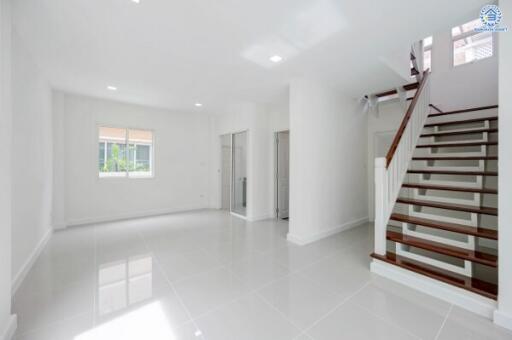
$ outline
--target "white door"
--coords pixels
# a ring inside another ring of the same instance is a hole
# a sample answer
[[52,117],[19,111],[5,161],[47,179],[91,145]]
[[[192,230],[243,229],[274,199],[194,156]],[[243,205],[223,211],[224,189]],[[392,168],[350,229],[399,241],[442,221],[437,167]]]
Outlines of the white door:
[[278,218],[288,218],[289,214],[289,131],[277,133],[276,144],[277,142],[277,177],[277,214]]

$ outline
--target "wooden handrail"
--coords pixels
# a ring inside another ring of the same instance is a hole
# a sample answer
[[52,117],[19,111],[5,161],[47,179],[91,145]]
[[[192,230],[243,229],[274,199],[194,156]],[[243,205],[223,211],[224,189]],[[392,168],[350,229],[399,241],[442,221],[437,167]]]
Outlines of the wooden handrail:
[[386,168],[388,168],[391,162],[404,132],[411,117],[417,103],[426,83],[426,81],[429,76],[428,69],[423,73],[423,77],[421,81],[409,107],[404,117],[391,146],[386,156]]
[[[376,97],[382,97],[391,95],[396,94],[398,93],[396,89],[392,89],[392,90],[385,91],[378,93],[375,94]],[[418,82],[413,82],[415,83],[410,83],[403,86],[403,88],[407,91],[409,91],[418,88],[419,84]],[[368,94],[366,97],[368,98]]]
[[445,113],[433,104],[429,104],[430,108],[431,107],[439,113]]
[[[440,112],[438,113],[430,114],[429,117],[435,117],[447,115],[463,113],[493,109],[498,108],[498,105],[491,105],[489,106],[475,107],[464,109],[452,111],[445,112],[437,110]],[[436,108],[432,105],[431,103],[431,107]]]

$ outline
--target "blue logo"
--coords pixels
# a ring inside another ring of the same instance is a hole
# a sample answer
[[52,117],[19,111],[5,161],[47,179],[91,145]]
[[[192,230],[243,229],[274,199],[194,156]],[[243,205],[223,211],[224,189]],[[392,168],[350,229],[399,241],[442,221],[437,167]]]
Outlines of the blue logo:
[[504,32],[508,30],[508,27],[498,27],[501,21],[503,16],[501,11],[499,7],[495,5],[486,5],[481,9],[480,14],[480,19],[483,26],[475,28],[475,31],[480,32]]

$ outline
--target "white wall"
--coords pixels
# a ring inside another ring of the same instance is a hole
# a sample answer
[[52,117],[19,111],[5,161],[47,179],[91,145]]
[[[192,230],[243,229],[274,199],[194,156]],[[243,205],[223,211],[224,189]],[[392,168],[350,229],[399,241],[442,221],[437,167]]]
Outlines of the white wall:
[[12,126],[11,95],[10,91],[11,83],[11,24],[10,1],[6,0],[0,0],[0,153],[4,158],[3,166],[0,167],[0,211],[0,340],[6,340],[15,327],[15,317],[11,315],[11,172],[10,165]]
[[[61,214],[59,224],[70,225],[195,209],[207,208],[209,200],[209,146],[210,136],[208,115],[198,113],[184,113],[146,107],[55,92],[53,98],[54,104],[55,154],[55,163],[56,173],[63,174],[64,181],[55,181],[55,193],[65,198],[55,197],[54,202],[60,203],[64,207],[57,207]],[[99,125],[147,129],[154,130],[154,179],[98,178],[98,151],[97,130]],[[58,141],[64,141],[63,146]]]
[[367,163],[368,175],[367,179],[368,187],[368,211],[370,221],[373,221],[375,213],[374,209],[374,161],[376,157],[383,157],[386,155],[376,154],[376,139],[378,139],[381,144],[383,139],[387,139],[388,136],[392,136],[389,145],[380,145],[379,148],[388,150],[392,143],[392,139],[398,129],[405,114],[405,109],[398,99],[389,102],[385,102],[379,105],[378,113],[370,112],[367,115],[367,144],[368,148],[367,157]]
[[212,129],[211,152],[212,173],[211,199],[210,204],[212,208],[221,208],[220,180],[221,176],[220,169],[220,135],[248,130],[248,186],[247,219],[252,220],[257,220],[274,217],[275,201],[275,178],[274,174],[275,168],[275,149],[274,132],[289,130],[289,94],[287,88],[270,103],[266,104],[259,104],[248,102],[231,103],[223,114],[212,117],[211,124]]
[[290,102],[289,91],[289,87],[284,92],[277,97],[271,103],[267,105],[268,109],[269,119],[269,128],[274,132],[289,130],[290,126],[290,114],[289,110]]
[[290,92],[290,227],[288,238],[295,243],[304,244],[365,221],[368,217],[367,204],[367,178],[365,165],[367,148],[366,117],[362,111],[359,103],[340,94],[321,84],[301,79],[291,81]]
[[214,183],[211,188],[212,192],[212,206],[220,209],[220,136],[224,134],[244,131],[248,132],[248,155],[247,213],[248,220],[257,220],[272,217],[272,212],[269,208],[269,204],[268,199],[271,179],[269,169],[271,160],[268,151],[271,147],[272,139],[269,129],[269,116],[265,105],[246,102],[241,103],[234,103],[229,106],[226,113],[217,116],[213,118],[212,127],[211,152],[213,165],[212,182]]
[[17,282],[23,274],[28,270],[40,243],[47,238],[51,229],[52,179],[52,136],[51,91],[48,83],[41,74],[16,32],[13,33],[12,85],[13,122],[12,155],[12,262],[13,281]]
[[[452,50],[451,29],[449,28],[433,34],[431,87],[431,103],[443,110],[447,111],[481,106],[494,105],[498,104],[498,57],[496,56],[473,63],[454,67],[452,57]],[[375,158],[374,145],[376,134],[396,132],[405,114],[404,110],[397,101],[379,104],[379,116],[368,113],[368,174],[369,218],[373,221],[374,209],[373,185],[374,177],[373,163]],[[482,111],[483,116],[489,112]],[[496,36],[495,43],[498,45]],[[468,21],[473,19],[468,17]],[[411,77],[411,82],[415,81]]]
[[[453,67],[452,51],[451,28],[445,30],[434,34],[432,54],[431,103],[437,106],[444,111],[448,111],[472,107],[491,105],[496,105],[498,102],[498,59],[496,55],[492,57],[469,64]],[[476,13],[474,18],[468,20],[476,19],[478,14]],[[497,36],[494,41],[497,42]]]
[[499,227],[499,278],[498,311],[495,315],[495,322],[512,330],[512,247],[510,247],[512,240],[512,211],[510,208],[512,201],[512,162],[512,117],[512,34],[512,2],[507,1],[500,1],[500,6],[504,16],[504,20],[503,25],[508,26],[509,32],[499,34],[500,42],[500,47],[499,108],[499,177],[499,215],[498,219]]
[[269,163],[269,177],[270,179],[268,192],[270,196],[268,197],[269,206],[268,210],[275,214],[276,202],[276,160],[277,152],[275,142],[275,132],[290,130],[290,118],[289,103],[290,99],[289,94],[289,87],[286,91],[276,98],[273,102],[268,105],[269,123],[269,139],[271,140],[270,147],[268,151]]

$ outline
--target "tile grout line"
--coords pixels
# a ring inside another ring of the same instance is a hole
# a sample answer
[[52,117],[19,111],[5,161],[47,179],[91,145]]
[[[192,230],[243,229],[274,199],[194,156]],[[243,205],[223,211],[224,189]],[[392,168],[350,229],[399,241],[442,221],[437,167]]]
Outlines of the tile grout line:
[[438,340],[447,321],[453,309],[454,305],[452,304],[449,309],[438,331],[434,340]]
[[[202,318],[228,305],[236,302],[252,294],[256,295],[261,300],[274,309],[288,321],[293,326],[299,330],[299,334],[293,339],[297,339],[303,335],[307,336],[312,339],[306,332],[324,318],[330,314],[350,299],[354,295],[367,286],[372,281],[370,280],[366,282],[352,294],[348,296],[324,315],[311,325],[303,330],[299,327],[283,313],[270,303],[260,294],[257,292],[263,289],[286,277],[294,275],[304,276],[299,274],[299,273],[305,269],[313,266],[321,262],[326,259],[333,257],[337,251],[333,251],[332,253],[326,255],[307,265],[293,271],[289,267],[282,264],[275,260],[271,260],[278,265],[288,270],[287,274],[279,278],[273,280],[257,288],[248,291],[247,294],[243,294],[204,313],[192,319],[195,320]],[[222,267],[226,269],[246,286],[245,282],[226,264]],[[260,256],[269,256],[271,251],[275,251],[276,249],[270,249],[266,251],[258,252]],[[235,262],[240,262],[247,261],[249,257],[228,263],[231,265]],[[309,282],[319,286],[319,285],[312,280],[307,279]],[[282,246],[277,248],[278,249],[283,249],[287,247],[287,245]],[[212,270],[206,271],[208,272],[214,271]],[[206,251],[206,249],[200,248]],[[333,294],[337,296],[339,294]]]
[[[372,315],[377,318],[381,320],[387,324],[392,326],[403,331],[408,334],[414,337],[414,338],[421,339],[421,337],[415,334],[401,326],[397,324],[396,324],[390,320],[388,320],[376,313],[360,303],[354,302],[355,306],[356,306]],[[368,282],[370,283],[373,281],[371,280]]]
[[346,303],[353,297],[369,285],[371,281],[368,281],[354,292],[341,301],[340,303],[335,306],[311,325],[304,329],[301,334],[300,334],[294,339],[298,339],[300,336],[305,335],[311,337],[307,332],[313,328],[333,313],[339,308]]
[[[192,316],[189,310],[186,306],[180,295],[178,293],[174,285],[169,280],[166,273],[161,266],[160,260],[155,255],[155,260],[157,267],[160,271],[178,300],[180,304],[184,310],[187,314],[189,320],[180,325],[179,328],[183,327],[187,322],[191,322],[193,324],[197,331],[201,332],[201,331],[197,323]],[[141,231],[137,231],[143,242],[148,251],[153,251],[149,247],[143,234]],[[196,337],[206,340],[203,333],[198,336],[196,334]]]
[[398,329],[419,340],[422,340],[420,339],[422,338],[417,335],[397,324],[396,324],[390,320],[388,320],[362,305],[355,303],[354,303],[356,307],[357,307],[370,314],[376,318],[379,319],[388,325]]
[[[201,318],[205,317],[226,306],[236,302],[248,296],[253,295],[257,295],[259,299],[260,297],[257,291],[274,283],[283,278],[292,274],[293,273],[289,272],[282,277],[275,279],[260,287],[252,289],[248,289],[247,293],[244,293],[229,300],[193,318],[189,311],[190,322],[191,321],[195,323],[193,324],[197,326],[196,321]],[[232,261],[215,268],[210,269],[201,273],[195,274],[183,279],[177,280],[174,282],[178,282],[201,275],[205,274],[221,269],[225,269],[231,274],[239,281],[248,288],[246,283],[235,273],[234,273],[230,267],[233,263],[246,261],[250,258],[249,256],[243,258],[238,261]],[[268,256],[264,252],[252,251],[259,256]],[[173,285],[173,282],[169,281],[165,272],[162,268],[161,270],[169,284]],[[274,260],[273,261],[278,265],[289,271],[288,267],[281,264]],[[209,254],[212,254],[205,248],[201,247],[197,249],[201,249]],[[289,320],[291,324],[299,330],[301,329],[297,327]],[[161,262],[156,255],[157,262]],[[177,290],[175,293],[178,296]],[[145,237],[142,235],[143,239]]]
[[297,337],[301,335],[302,333],[301,327],[295,324],[295,322],[290,319],[287,315],[282,312],[265,298],[260,294],[258,292],[254,292],[254,295],[261,301],[273,309],[280,315],[286,319],[292,326],[298,330],[298,334]]

